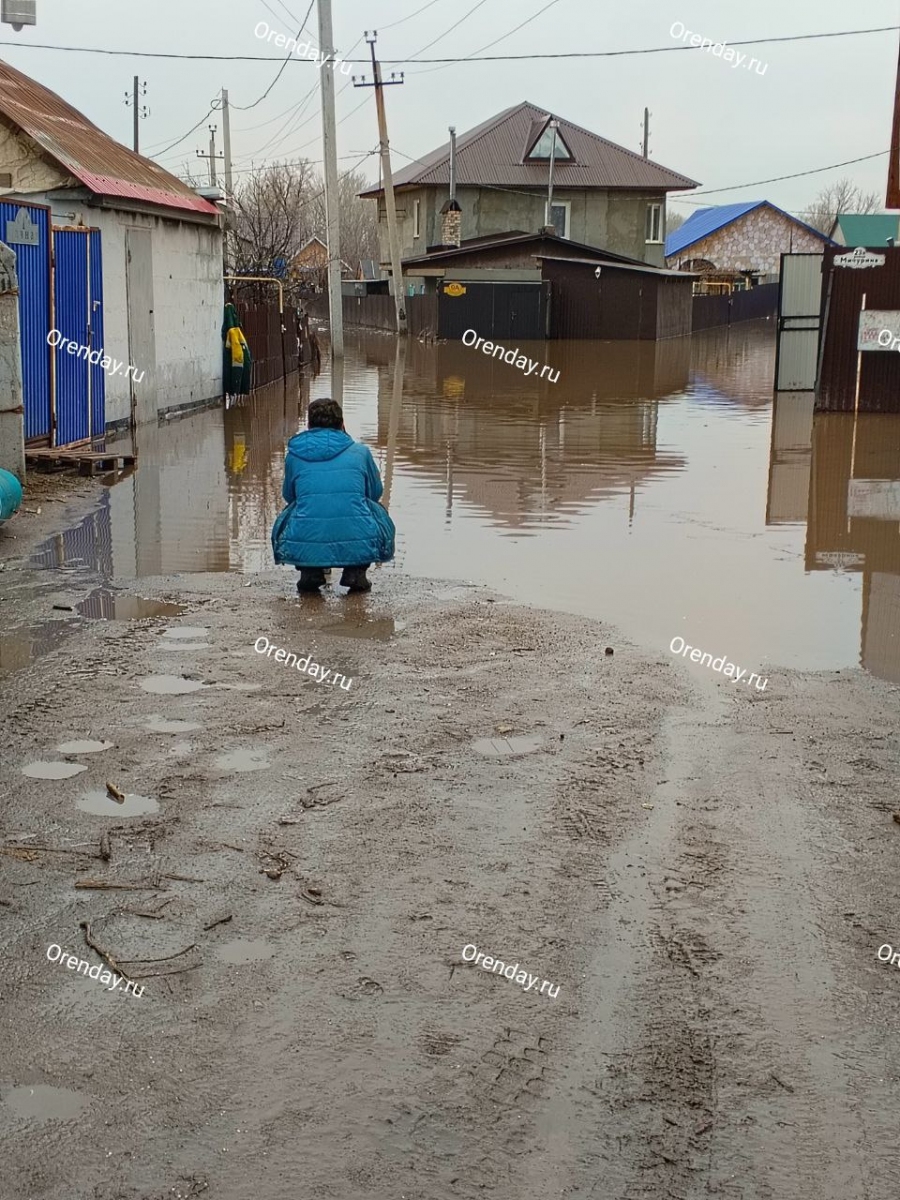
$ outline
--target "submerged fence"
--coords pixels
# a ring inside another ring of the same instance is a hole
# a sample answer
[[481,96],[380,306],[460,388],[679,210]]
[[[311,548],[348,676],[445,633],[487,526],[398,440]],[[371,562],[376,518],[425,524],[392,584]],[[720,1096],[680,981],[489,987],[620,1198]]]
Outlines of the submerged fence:
[[252,376],[252,388],[256,388],[280,379],[298,369],[298,330],[296,309],[286,306],[284,313],[284,333],[276,299],[253,302],[236,297],[235,303],[253,359]]
[[743,321],[776,316],[778,301],[778,282],[760,285],[748,290],[735,291],[729,295],[695,295],[692,300],[693,311],[692,324],[693,331],[720,326],[725,326]]
[[[396,332],[396,321],[394,297],[384,294],[374,294],[363,296],[343,296],[343,316],[345,325],[379,329],[391,332]],[[409,333],[415,337],[430,331],[436,335],[438,316],[438,295],[415,294],[404,298]],[[308,303],[307,308],[317,319],[328,320],[328,301],[326,295],[319,295]]]

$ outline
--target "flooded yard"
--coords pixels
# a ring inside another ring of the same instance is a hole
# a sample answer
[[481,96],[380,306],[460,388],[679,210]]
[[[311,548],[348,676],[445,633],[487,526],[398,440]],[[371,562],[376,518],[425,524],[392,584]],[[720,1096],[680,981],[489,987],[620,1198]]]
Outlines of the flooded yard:
[[[763,671],[768,664],[815,669],[861,665],[887,679],[900,681],[900,512],[867,517],[848,512],[849,479],[900,479],[900,416],[813,415],[811,395],[782,395],[773,411],[771,384],[775,347],[770,323],[749,323],[662,343],[525,343],[523,353],[539,353],[561,372],[558,383],[540,382],[460,344],[408,345],[401,353],[390,336],[354,331],[349,334],[342,389],[348,431],[370,444],[381,469],[398,529],[398,558],[383,571],[488,584],[518,600],[609,621],[648,650],[664,652],[676,634]],[[271,564],[269,532],[279,510],[285,441],[300,426],[308,399],[331,394],[328,369],[311,383],[263,389],[230,411],[212,410],[140,432],[140,469],[108,491],[95,513],[39,550],[41,564],[91,568],[104,576],[135,577],[195,571],[255,572]]]

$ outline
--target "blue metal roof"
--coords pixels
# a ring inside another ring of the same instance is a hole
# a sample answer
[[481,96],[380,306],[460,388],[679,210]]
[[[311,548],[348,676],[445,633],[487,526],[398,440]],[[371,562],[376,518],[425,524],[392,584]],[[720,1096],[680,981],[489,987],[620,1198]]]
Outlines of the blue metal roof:
[[676,254],[764,204],[821,239],[826,244],[831,244],[831,240],[827,236],[766,200],[760,200],[711,207],[697,211],[676,230],[666,237],[664,251],[666,257]]

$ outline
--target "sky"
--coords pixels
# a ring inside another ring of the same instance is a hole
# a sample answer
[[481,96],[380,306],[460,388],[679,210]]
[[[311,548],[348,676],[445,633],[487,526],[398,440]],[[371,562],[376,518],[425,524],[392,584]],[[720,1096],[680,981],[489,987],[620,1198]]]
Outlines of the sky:
[[[630,0],[614,4],[593,0],[333,0],[334,43],[339,57],[358,60],[352,72],[372,78],[364,32],[375,28],[385,76],[403,70],[404,84],[385,90],[394,170],[445,142],[449,124],[462,132],[524,99],[639,153],[644,107],[650,108],[650,158],[699,182],[710,195],[673,194],[672,210],[686,216],[702,205],[762,199],[802,214],[821,189],[844,175],[884,201],[899,31],[737,47],[748,59],[738,67],[701,49],[676,50],[683,30],[723,43],[900,25],[900,0],[869,0],[856,6],[832,0],[758,0],[752,5],[723,4],[720,0]],[[141,150],[178,174],[184,165],[204,177],[209,124],[216,124],[221,149],[221,114],[208,110],[223,86],[230,90],[234,171],[303,158],[322,159],[317,66],[292,56],[269,92],[285,55],[254,32],[265,26],[294,37],[310,6],[303,40],[319,46],[316,0],[157,0],[150,6],[127,0],[37,0],[38,24],[18,32],[0,25],[0,57],[59,93],[110,135],[131,146],[132,113],[123,100],[136,72],[146,84],[150,115],[140,123]],[[357,89],[341,71],[336,72],[339,165],[377,177],[377,129],[373,89]],[[459,62],[446,65],[386,61],[474,55],[498,39],[486,56],[656,50],[665,52],[551,60]],[[219,61],[102,55],[39,47],[35,44],[226,57]],[[799,178],[739,187],[876,154],[880,157]],[[267,61],[238,61],[240,55],[262,55]],[[762,65],[747,70],[751,56]]]

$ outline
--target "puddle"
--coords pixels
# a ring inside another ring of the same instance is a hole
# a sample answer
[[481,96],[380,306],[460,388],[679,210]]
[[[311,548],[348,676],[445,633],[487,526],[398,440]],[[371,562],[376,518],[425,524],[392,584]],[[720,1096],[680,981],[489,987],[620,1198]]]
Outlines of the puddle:
[[277,951],[272,945],[263,939],[235,939],[218,947],[215,952],[217,957],[223,961],[234,964],[244,964],[273,957]]
[[542,748],[545,740],[539,735],[508,737],[500,737],[489,739],[481,739],[472,743],[473,748],[479,753],[487,756],[494,757],[514,756],[530,754]]
[[249,691],[261,690],[262,684],[257,683],[249,684],[241,684],[217,683],[209,686],[224,690]]
[[58,752],[69,755],[74,754],[88,754],[100,752],[114,747],[114,743],[97,741],[88,739],[82,740],[74,740],[60,744],[56,748]]
[[204,686],[202,681],[186,679],[182,676],[168,675],[155,675],[143,678],[140,682],[140,686],[143,690],[155,694],[174,695],[185,694],[199,690]]
[[177,719],[166,719],[153,714],[144,727],[151,732],[163,734],[176,734],[189,732],[202,728],[202,723]]
[[388,641],[395,635],[395,622],[393,618],[382,618],[369,620],[345,620],[325,625],[319,626],[321,632],[334,636],[372,640]]
[[69,620],[55,619],[32,627],[26,626],[12,627],[0,633],[0,677],[8,675],[31,664],[34,660],[58,647],[78,628],[77,622]]
[[178,604],[118,593],[105,588],[97,588],[75,607],[80,615],[93,619],[128,621],[157,617],[173,617],[181,615],[185,611],[184,607]]
[[125,792],[125,801],[120,803],[114,800],[102,789],[94,789],[81,795],[76,802],[76,806],[79,810],[96,815],[115,817],[127,817],[159,812],[160,804],[153,798]]
[[191,743],[187,741],[179,742],[172,745],[169,750],[169,755],[173,757],[183,757],[191,753],[193,748]]
[[87,1106],[87,1100],[74,1091],[45,1085],[12,1087],[2,1095],[3,1103],[19,1116],[41,1120],[58,1119],[69,1119],[78,1115]]
[[22,773],[31,778],[53,780],[64,780],[87,770],[87,766],[83,764],[53,761],[38,761],[29,764],[22,768]]
[[168,651],[184,651],[207,650],[212,648],[210,643],[206,642],[185,642],[173,641],[167,644],[163,643],[156,647],[157,650]]
[[186,639],[191,640],[205,638],[208,634],[209,630],[205,627],[178,626],[166,629],[162,635],[164,638],[177,639]]
[[214,765],[220,769],[241,772],[248,772],[267,768],[271,765],[265,751],[259,751],[239,749],[228,754],[223,755],[216,759]]

